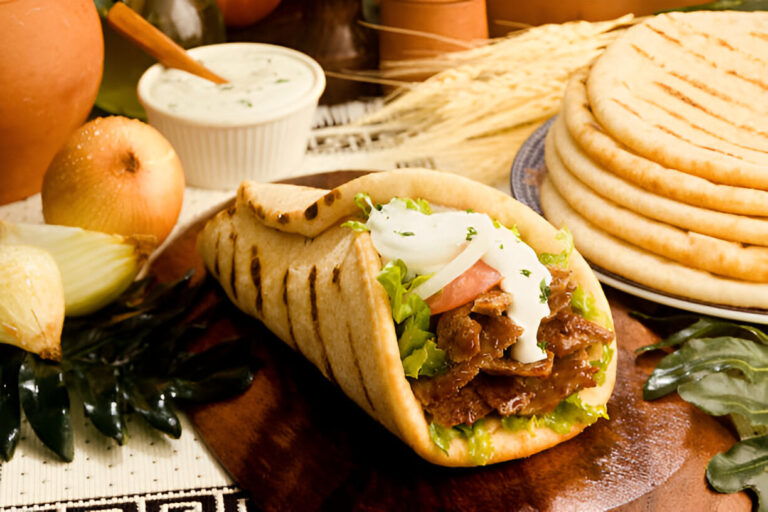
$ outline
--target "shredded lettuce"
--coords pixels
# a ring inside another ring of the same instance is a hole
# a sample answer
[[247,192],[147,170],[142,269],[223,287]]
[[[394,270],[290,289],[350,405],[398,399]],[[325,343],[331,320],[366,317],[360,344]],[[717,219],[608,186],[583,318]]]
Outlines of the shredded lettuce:
[[417,294],[408,293],[432,275],[418,276],[407,281],[407,268],[401,260],[397,259],[387,263],[377,277],[388,294],[398,337],[398,345],[405,372],[408,377],[417,378],[421,376],[434,376],[444,372],[447,367],[447,356],[444,350],[438,348],[434,341],[435,335],[429,331],[430,310],[426,303]]
[[[371,211],[374,206],[370,197],[366,192],[360,192],[355,195],[354,200],[355,204],[360,208],[363,214],[364,218],[368,217]],[[377,205],[377,209],[381,209],[381,205]]]
[[572,294],[571,301],[572,308],[579,314],[587,320],[606,326],[610,325],[607,313],[596,306],[595,297],[588,293],[579,284]]
[[432,211],[431,206],[427,200],[420,198],[415,199],[405,198],[394,198],[393,201],[399,201],[404,202],[407,209],[415,210],[427,215],[431,215]]
[[614,350],[610,344],[604,344],[602,348],[602,354],[600,360],[590,361],[590,365],[598,367],[598,372],[594,376],[595,381],[599,387],[601,385],[605,382],[606,372],[608,367],[614,355]]
[[510,416],[502,418],[501,423],[504,428],[511,431],[528,430],[538,427],[545,427],[559,434],[567,434],[575,424],[591,425],[601,418],[609,419],[605,405],[593,406],[583,403],[578,394],[574,393],[560,402],[554,411],[543,415],[523,416]]
[[472,425],[457,425],[453,427],[446,427],[434,422],[430,423],[429,428],[429,432],[433,442],[447,454],[451,442],[454,438],[459,437],[467,440],[470,456],[475,463],[479,465],[485,465],[494,454],[494,450],[489,432],[484,419],[480,419]]
[[485,419],[480,419],[470,426],[468,425],[458,425],[453,428],[459,432],[468,442],[470,456],[475,463],[479,465],[484,465],[494,455],[494,449],[490,437],[490,433],[487,429]]
[[358,232],[369,231],[369,229],[365,223],[358,221],[354,220],[350,220],[341,224],[341,227],[347,227],[353,230]]
[[452,440],[460,434],[459,430],[452,428],[443,426],[432,421],[429,426],[429,430],[430,436],[434,443],[447,454]]
[[540,262],[545,265],[554,265],[563,268],[567,267],[569,258],[574,248],[574,243],[573,238],[569,230],[565,226],[557,232],[556,238],[563,241],[565,245],[564,249],[559,253],[541,253],[538,257]]

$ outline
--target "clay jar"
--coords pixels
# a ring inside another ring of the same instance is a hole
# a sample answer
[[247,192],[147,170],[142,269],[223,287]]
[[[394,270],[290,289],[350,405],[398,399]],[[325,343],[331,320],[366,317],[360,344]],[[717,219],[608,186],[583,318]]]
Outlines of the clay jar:
[[[431,33],[450,38],[465,41],[488,38],[485,0],[380,0],[381,24],[385,27],[394,27]],[[464,50],[466,46],[457,45],[448,41],[407,34],[397,33],[384,30],[379,32],[380,50],[380,60],[382,67],[386,67],[388,61],[428,57],[446,52]]]
[[39,192],[44,174],[54,155],[72,131],[83,123],[92,108],[101,78],[103,62],[103,42],[99,17],[93,0],[0,0],[0,81],[0,198],[0,204],[11,202]]

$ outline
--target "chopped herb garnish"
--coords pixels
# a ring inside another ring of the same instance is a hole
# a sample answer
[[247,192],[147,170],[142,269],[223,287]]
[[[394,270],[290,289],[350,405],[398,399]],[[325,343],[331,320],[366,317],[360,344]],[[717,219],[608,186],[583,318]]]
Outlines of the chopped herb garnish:
[[541,341],[543,342],[538,342],[537,345],[542,351],[546,351],[547,347],[547,342],[545,341]]
[[478,233],[475,227],[469,226],[467,230],[466,240],[471,241]]
[[252,102],[250,100],[246,99],[242,99],[238,100],[238,103],[246,106],[250,108],[251,107],[253,106]]
[[492,219],[493,226],[497,229],[501,228],[502,226],[502,224],[496,219]]
[[470,208],[468,208],[467,210],[466,208],[466,213],[474,213],[474,210]]
[[541,293],[539,297],[540,302],[542,303],[546,303],[551,293],[551,289],[550,288],[547,284],[545,279],[542,279],[540,283],[540,287]]
[[520,273],[526,277],[530,277],[531,273],[531,271],[527,269],[522,269],[521,268]]
[[499,245],[499,249],[503,250],[504,249],[504,245],[503,243]]
[[415,234],[414,232],[408,231],[403,232],[394,230],[394,233],[400,236],[406,237],[410,236],[414,236]]
[[233,89],[234,86],[231,84],[220,84],[219,87],[222,90],[229,90]]
[[285,78],[281,78],[275,81],[277,82],[274,83],[284,83],[289,82],[289,79]]

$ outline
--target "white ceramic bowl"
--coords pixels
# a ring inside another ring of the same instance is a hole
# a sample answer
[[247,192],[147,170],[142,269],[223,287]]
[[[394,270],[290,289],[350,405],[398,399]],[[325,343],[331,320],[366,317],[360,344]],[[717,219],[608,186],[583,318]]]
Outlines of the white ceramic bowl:
[[160,64],[152,65],[138,82],[138,96],[147,113],[149,123],[166,136],[180,157],[188,185],[206,188],[223,189],[235,188],[244,180],[271,181],[289,176],[296,170],[303,157],[317,104],[325,86],[325,75],[318,63],[303,53],[283,47],[258,43],[226,43],[192,48],[189,53],[215,72],[229,80],[229,84],[219,85],[178,70],[166,68]]

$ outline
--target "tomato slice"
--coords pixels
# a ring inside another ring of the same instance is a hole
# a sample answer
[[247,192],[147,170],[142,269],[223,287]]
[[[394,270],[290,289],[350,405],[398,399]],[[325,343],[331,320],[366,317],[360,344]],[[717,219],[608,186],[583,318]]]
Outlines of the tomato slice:
[[473,266],[448,284],[439,292],[426,299],[426,303],[430,308],[432,315],[453,309],[469,302],[498,284],[504,278],[499,272],[479,259]]

